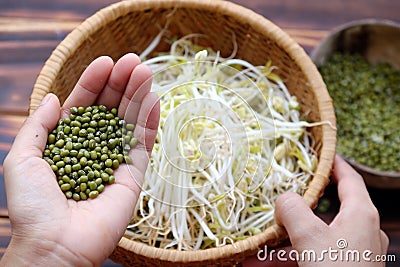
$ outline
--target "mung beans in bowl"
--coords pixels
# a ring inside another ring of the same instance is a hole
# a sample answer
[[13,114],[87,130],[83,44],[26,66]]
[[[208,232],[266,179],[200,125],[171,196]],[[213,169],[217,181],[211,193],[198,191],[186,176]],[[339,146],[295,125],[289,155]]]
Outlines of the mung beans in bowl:
[[312,53],[311,57],[318,67],[334,102],[338,132],[338,139],[337,150],[354,168],[360,172],[369,186],[380,188],[400,188],[400,47],[400,23],[379,19],[365,19],[350,22],[333,30]]

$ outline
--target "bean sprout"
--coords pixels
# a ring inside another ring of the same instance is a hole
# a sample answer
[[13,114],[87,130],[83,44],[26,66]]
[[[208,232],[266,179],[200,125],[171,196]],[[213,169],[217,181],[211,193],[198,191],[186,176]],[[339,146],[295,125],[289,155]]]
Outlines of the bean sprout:
[[[140,196],[131,223],[125,233],[125,237],[157,247],[181,250],[194,250],[222,246],[259,233],[273,223],[274,203],[279,194],[288,191],[303,193],[317,165],[317,157],[313,148],[313,140],[306,128],[317,126],[322,122],[311,123],[300,120],[300,105],[295,96],[290,95],[285,85],[274,72],[276,68],[269,62],[264,66],[255,66],[244,60],[231,57],[225,59],[217,52],[194,44],[191,39],[201,36],[197,34],[183,37],[172,44],[170,51],[145,60],[154,73],[152,90],[159,94],[161,105],[160,126]],[[150,46],[155,47],[161,35]],[[151,53],[147,48],[145,55]]]

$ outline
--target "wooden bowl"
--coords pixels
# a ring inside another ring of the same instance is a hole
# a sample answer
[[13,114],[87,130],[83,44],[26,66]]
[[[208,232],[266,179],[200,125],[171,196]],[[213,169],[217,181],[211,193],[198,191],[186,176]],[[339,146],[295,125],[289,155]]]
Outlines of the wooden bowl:
[[[317,66],[322,66],[331,56],[334,52],[349,53],[359,53],[371,63],[384,62],[388,63],[394,67],[400,70],[400,24],[393,21],[377,19],[364,19],[347,23],[338,27],[325,37],[317,47],[311,52],[311,57]],[[378,188],[400,188],[400,172],[395,172],[379,171],[356,162],[352,160],[346,159],[364,178],[367,185]]]
[[[207,43],[203,44],[221,52],[221,56],[228,56],[233,49],[232,36],[236,35],[237,47],[237,56],[256,65],[263,65],[270,59],[278,68],[277,73],[283,80],[291,93],[299,99],[302,106],[302,111],[310,121],[328,121],[332,125],[324,124],[312,129],[319,164],[311,182],[303,197],[309,206],[315,207],[325,187],[328,183],[334,159],[336,142],[335,119],[332,101],[317,69],[303,49],[278,27],[263,17],[247,9],[227,1],[204,0],[200,1],[184,0],[138,0],[134,1],[121,1],[105,8],[90,17],[69,34],[56,48],[42,69],[32,92],[30,104],[30,113],[35,110],[44,96],[50,92],[55,93],[62,103],[70,93],[85,67],[99,55],[109,55],[115,60],[129,52],[140,53],[145,49],[169,20],[168,30],[172,36],[180,37],[192,33],[199,33],[207,35]],[[131,266],[233,266],[248,256],[253,255],[266,244],[271,247],[288,238],[286,232],[279,226],[273,225],[259,234],[226,246],[196,251],[178,251],[151,247],[145,244],[122,238],[112,256],[113,260]],[[166,51],[169,47],[163,42],[155,51]]]

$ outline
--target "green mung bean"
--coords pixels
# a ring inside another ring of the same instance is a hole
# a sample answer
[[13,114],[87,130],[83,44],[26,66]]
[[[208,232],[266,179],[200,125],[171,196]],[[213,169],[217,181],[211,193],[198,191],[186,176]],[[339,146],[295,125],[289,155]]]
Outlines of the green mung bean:
[[89,198],[93,199],[97,197],[99,193],[98,191],[91,191],[89,194]]
[[81,191],[85,191],[87,188],[87,184],[85,183],[81,183],[80,186],[79,185]]
[[108,155],[106,154],[102,154],[100,158],[102,162],[104,162],[108,159]]
[[67,165],[64,167],[65,171],[66,174],[70,174],[72,171],[72,166],[71,165]]
[[102,168],[100,164],[94,163],[92,166],[93,168],[97,170],[101,170]]
[[60,186],[62,191],[65,191],[70,190],[71,187],[69,183],[65,183]]
[[69,183],[70,182],[70,178],[66,175],[65,174],[62,178],[63,182],[65,183]]
[[57,172],[59,176],[61,176],[65,174],[65,171],[63,167],[59,168]]
[[57,167],[60,168],[65,166],[65,163],[62,161],[58,161],[56,164]]
[[117,125],[117,121],[115,119],[111,119],[109,124],[111,125],[109,126],[113,126],[113,127]]
[[113,163],[113,161],[112,160],[108,158],[107,160],[106,158],[105,165],[107,167],[112,167]]
[[87,174],[88,179],[92,180],[95,176],[94,173],[94,171],[89,171]]
[[118,162],[121,163],[124,161],[124,156],[122,154],[118,154],[117,157]]
[[83,176],[80,176],[80,178],[77,179],[82,183],[84,183],[88,181],[89,177],[85,175],[81,175]]
[[109,180],[109,175],[106,173],[102,173],[101,176],[102,181],[104,182],[108,182]]
[[89,181],[88,184],[88,188],[89,186],[90,190],[95,190],[97,188],[97,184],[93,181]]
[[97,178],[96,180],[95,178],[95,183],[98,185],[102,184],[103,181],[102,178]]
[[106,173],[110,175],[112,175],[114,172],[115,171],[111,168],[105,168],[104,172],[105,170],[105,174]]
[[82,166],[86,166],[87,165],[87,161],[86,156],[85,158],[84,156],[80,158],[80,165]]
[[132,147],[136,146],[138,142],[138,139],[135,137],[133,137],[129,143],[129,146]]
[[70,126],[65,126],[64,128],[64,132],[65,134],[69,134],[71,130]]
[[73,193],[73,194],[72,198],[76,201],[79,201],[80,199],[80,195],[77,193]]
[[81,169],[81,165],[78,163],[79,164],[75,164],[72,166],[72,170],[74,171],[77,171]]
[[73,145],[72,141],[68,141],[65,146],[65,150],[66,149],[70,151],[72,150],[73,146]]
[[126,129],[130,131],[133,131],[134,129],[134,124],[132,124],[128,123],[127,125],[126,123]]
[[69,155],[69,150],[66,149],[62,149],[60,152],[60,156],[64,158]]
[[75,187],[77,183],[76,182],[76,181],[71,179],[69,182],[69,183],[73,189]]
[[83,192],[80,192],[80,199],[85,200],[87,199],[87,195]]
[[47,140],[48,144],[54,144],[56,139],[56,136],[54,134],[50,134],[48,137],[48,142]]
[[84,166],[86,167],[84,169],[85,173],[91,172],[89,171],[93,171],[92,170],[90,166],[90,164],[91,166],[90,161],[87,161],[88,166]]
[[112,167],[115,169],[119,167],[119,161],[116,159],[115,158],[112,162]]
[[99,186],[98,184],[97,190],[100,194],[104,189],[105,188],[104,184],[100,184]]

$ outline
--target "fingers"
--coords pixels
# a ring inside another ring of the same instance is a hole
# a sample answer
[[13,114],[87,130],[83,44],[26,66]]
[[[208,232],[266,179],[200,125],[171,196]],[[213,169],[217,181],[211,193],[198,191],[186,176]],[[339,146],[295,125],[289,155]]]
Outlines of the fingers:
[[60,106],[58,98],[53,94],[47,94],[38,108],[31,116],[29,116],[21,128],[14,141],[14,143],[10,151],[9,155],[17,155],[17,159],[23,160],[32,157],[42,157],[43,150],[46,144],[48,134],[56,125],[60,117]]
[[357,209],[367,204],[372,205],[372,203],[364,182],[362,177],[344,160],[340,157],[336,156],[334,164],[333,172],[333,176],[338,186],[338,194],[341,204],[341,210],[349,206]]
[[316,216],[314,214],[309,206],[305,202],[301,196],[295,193],[289,192],[278,197],[275,208],[275,216],[276,222],[280,225],[284,226],[290,237],[293,246],[296,246],[298,241],[303,239],[304,235],[309,235],[309,233],[313,233],[314,236],[318,236],[320,233],[324,232],[327,227],[327,225]]
[[151,87],[152,77],[152,73],[149,67],[145,65],[138,65],[132,72],[128,83],[126,89],[122,98],[119,106],[118,113],[119,117],[123,117],[127,122],[136,124],[141,104],[144,98],[150,91]]
[[160,107],[158,95],[155,93],[150,93],[145,96],[139,112],[137,122],[134,135],[138,138],[138,143],[144,145],[146,151],[150,152],[154,144],[155,138],[157,134],[160,112]]
[[121,184],[133,191],[135,197],[139,196],[145,173],[148,165],[150,153],[154,144],[155,138],[157,134],[160,108],[157,94],[153,93],[148,93],[144,99],[139,113],[137,126],[136,126],[134,135],[138,138],[138,144],[128,153],[133,162],[131,165],[123,164],[116,170],[115,175],[117,184]]
[[110,109],[114,107],[118,107],[119,104],[127,86],[131,74],[135,67],[139,65],[141,61],[137,55],[132,53],[129,53],[120,58],[115,65],[110,75],[108,82],[104,89],[101,93],[97,100],[98,103],[106,106]]
[[330,225],[342,228],[350,221],[361,229],[369,229],[369,234],[375,238],[374,241],[377,245],[381,241],[380,236],[380,219],[378,211],[372,202],[362,177],[346,162],[341,157],[336,156],[334,164],[333,176],[337,183],[338,187],[338,196],[341,203],[340,210],[338,214],[331,223]]
[[91,63],[83,73],[75,87],[65,102],[62,108],[62,118],[69,116],[69,108],[76,106],[88,106],[96,103],[105,105],[110,108],[119,106],[118,113],[119,118],[125,117],[128,122],[136,123],[141,103],[146,95],[151,90],[151,79],[152,73],[149,67],[140,64],[140,59],[134,54],[128,54],[120,58],[115,65],[110,57],[103,56],[96,59]]
[[[138,198],[140,194],[143,182],[144,171],[137,169],[134,165],[122,164],[119,168],[115,170],[114,174],[116,179],[115,182],[116,185],[121,185],[125,188],[130,189],[124,194],[126,194],[125,198],[131,199],[125,203],[132,203],[132,206],[130,212],[134,211],[134,207]],[[109,194],[119,195],[117,196],[122,197],[122,191],[119,191],[119,193],[111,193],[111,189],[116,190],[115,186],[110,186]],[[148,162],[148,158],[146,158],[146,162]],[[134,160],[138,161],[137,159]]]
[[[115,184],[105,191],[105,196],[109,195],[111,197],[118,197],[118,201],[122,203],[129,203],[129,205],[124,205],[126,210],[123,214],[129,217],[122,221],[130,222],[129,221],[131,214],[136,204],[137,199],[140,193],[144,175],[149,161],[149,154],[153,146],[157,132],[159,120],[160,109],[158,96],[154,93],[148,93],[144,98],[139,111],[138,120],[134,135],[138,138],[138,144],[130,151],[129,155],[133,161],[132,165],[122,164],[114,173],[116,180]],[[120,229],[126,229],[126,224],[125,226]]]
[[129,154],[133,161],[133,165],[141,172],[144,173],[146,170],[150,154],[152,150],[155,140],[157,133],[159,121],[160,111],[159,99],[157,93],[148,93],[144,99],[139,112],[138,117],[137,123],[135,128],[134,135],[138,139],[138,143],[136,147],[131,150]]
[[106,85],[109,77],[113,69],[114,64],[111,58],[107,56],[103,56],[94,60],[86,69],[81,76],[72,92],[68,97],[63,105],[62,110],[62,117],[65,118],[69,113],[69,108],[76,106],[88,106],[93,104],[96,100]]

